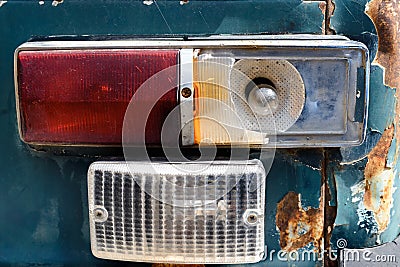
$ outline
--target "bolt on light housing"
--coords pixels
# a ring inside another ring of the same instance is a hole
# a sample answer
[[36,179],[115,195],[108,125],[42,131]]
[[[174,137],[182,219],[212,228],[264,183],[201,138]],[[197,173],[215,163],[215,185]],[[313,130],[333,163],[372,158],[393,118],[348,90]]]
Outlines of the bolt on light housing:
[[113,162],[96,162],[91,165],[88,172],[89,217],[90,223],[92,253],[99,258],[145,262],[182,263],[248,263],[260,261],[263,257],[264,245],[265,171],[261,162],[257,160],[248,161],[229,161],[186,163]]

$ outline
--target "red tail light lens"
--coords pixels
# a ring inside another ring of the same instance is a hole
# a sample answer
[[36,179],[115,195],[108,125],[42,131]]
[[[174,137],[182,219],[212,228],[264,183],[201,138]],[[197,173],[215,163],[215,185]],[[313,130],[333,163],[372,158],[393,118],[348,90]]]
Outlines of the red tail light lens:
[[[60,144],[90,144],[117,145],[121,144],[122,132],[122,126],[125,112],[131,98],[138,88],[150,77],[160,71],[177,64],[179,50],[116,49],[94,49],[92,50],[58,50],[36,51],[22,51],[18,53],[18,92],[20,129],[23,140],[28,143],[35,144],[55,143]],[[161,84],[148,93],[149,98],[161,88],[174,88],[162,97],[155,106],[150,114],[146,128],[146,144],[160,144],[161,127],[165,118],[177,104],[176,90],[178,77],[177,73],[174,77],[170,77],[170,84]],[[146,96],[144,96],[141,103],[146,104]]]

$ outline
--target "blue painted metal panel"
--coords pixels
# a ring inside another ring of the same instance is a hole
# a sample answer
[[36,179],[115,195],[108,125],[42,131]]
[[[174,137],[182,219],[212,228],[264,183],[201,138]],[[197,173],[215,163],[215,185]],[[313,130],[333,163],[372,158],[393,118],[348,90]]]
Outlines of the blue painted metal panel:
[[[18,45],[32,38],[38,38],[54,35],[156,35],[163,34],[172,35],[242,34],[273,33],[321,33],[323,16],[318,3],[303,3],[299,0],[287,1],[192,1],[185,5],[180,5],[179,1],[158,1],[149,6],[140,1],[85,1],[67,0],[53,7],[51,1],[45,1],[42,5],[37,1],[10,1],[0,6],[0,90],[3,96],[0,100],[0,123],[3,129],[0,133],[0,142],[3,154],[0,158],[1,175],[0,200],[0,264],[77,264],[90,265],[113,264],[113,262],[94,259],[90,250],[87,203],[86,173],[90,163],[98,159],[93,157],[56,156],[48,153],[33,151],[20,142],[17,131],[13,78],[13,52]],[[267,197],[268,201],[267,239],[269,247],[278,249],[279,235],[275,226],[276,204],[288,190],[294,190],[303,194],[303,200],[306,205],[318,206],[320,178],[318,173],[281,155],[276,161],[276,165],[268,181]]]
[[[48,0],[42,5],[37,1],[16,1],[11,0],[0,6],[0,91],[2,95],[0,99],[0,144],[3,152],[0,158],[0,215],[0,264],[24,263],[45,264],[88,264],[92,265],[113,264],[112,262],[95,259],[90,251],[87,205],[86,171],[90,163],[98,159],[94,157],[57,156],[47,153],[33,151],[20,142],[17,131],[13,78],[13,52],[18,45],[32,38],[41,38],[53,35],[114,35],[118,36],[135,35],[182,35],[288,33],[322,33],[323,14],[320,9],[320,2],[303,2],[299,0],[231,1],[191,1],[183,6],[177,1],[157,1],[148,6],[141,1],[89,1],[67,0],[55,6]],[[368,125],[369,129],[366,143],[360,147],[341,150],[342,160],[355,163],[341,166],[337,149],[329,149],[328,183],[332,198],[329,202],[330,206],[337,206],[337,216],[331,240],[333,248],[339,238],[347,238],[349,247],[364,247],[374,245],[378,237],[373,230],[373,218],[362,228],[358,223],[359,218],[357,196],[351,188],[364,179],[365,157],[376,144],[384,129],[394,121],[394,90],[384,86],[382,69],[374,65],[371,75],[371,99]],[[279,241],[280,235],[275,224],[277,203],[290,191],[301,194],[303,207],[319,208],[320,202],[324,159],[321,150],[279,150],[267,180],[266,205],[266,241],[269,251],[280,249]],[[374,25],[364,13],[366,0],[358,1],[337,0],[335,12],[331,24],[336,32],[364,42],[370,49],[372,59],[377,51],[377,35]],[[379,236],[382,242],[391,241],[399,232],[400,213],[393,208],[389,227]],[[396,171],[399,164],[395,155],[397,142],[392,142],[388,160]],[[395,208],[400,202],[400,195],[397,190],[392,202]],[[394,187],[400,187],[397,171]],[[307,262],[296,262],[296,265],[311,265]],[[271,265],[275,266],[279,263],[275,257]],[[279,262],[284,266],[288,262]]]

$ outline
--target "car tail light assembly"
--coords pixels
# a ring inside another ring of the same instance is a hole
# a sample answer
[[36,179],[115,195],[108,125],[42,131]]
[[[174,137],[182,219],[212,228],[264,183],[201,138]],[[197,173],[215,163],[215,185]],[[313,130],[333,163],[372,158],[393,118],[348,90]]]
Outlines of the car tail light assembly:
[[[125,112],[133,96],[149,78],[166,69],[170,69],[167,79],[155,80],[135,104],[139,108],[131,116],[142,116],[139,106],[153,106],[145,126],[145,145],[161,145],[161,134],[164,121],[172,110],[178,107],[180,114],[176,119],[181,146],[194,146],[211,143],[218,145],[243,145],[257,147],[336,147],[360,144],[364,139],[368,100],[369,66],[368,49],[362,44],[343,37],[294,35],[292,36],[221,37],[174,39],[145,39],[94,41],[46,41],[25,43],[18,48],[15,54],[15,72],[18,119],[21,139],[30,145],[83,146],[121,146]],[[152,96],[162,91],[166,93],[153,104]],[[137,141],[134,136],[129,139],[134,145]]]
[[154,163],[132,162],[96,162],[91,165],[88,172],[89,204],[89,213],[92,253],[99,258],[146,262],[181,263],[249,263],[261,261],[264,254],[264,214],[265,192],[265,173],[262,163],[256,159],[247,161],[222,161],[210,163]]

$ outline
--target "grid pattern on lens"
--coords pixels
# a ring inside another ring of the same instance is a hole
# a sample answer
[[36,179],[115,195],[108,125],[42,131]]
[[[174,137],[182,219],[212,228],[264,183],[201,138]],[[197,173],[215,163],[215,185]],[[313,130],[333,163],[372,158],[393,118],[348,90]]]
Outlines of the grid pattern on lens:
[[[245,263],[256,262],[262,259],[264,248],[264,183],[265,175],[262,168],[256,165],[245,173],[209,175],[178,175],[174,176],[166,175],[164,179],[155,179],[150,175],[130,174],[123,165],[95,164],[89,169],[89,202],[92,250],[95,256],[109,259],[152,262],[210,263]],[[190,194],[190,202],[196,196],[195,206],[189,207],[175,206],[167,203],[184,200],[186,194]],[[107,219],[103,222],[96,220],[93,210],[100,207],[104,208],[108,215]],[[246,222],[248,214],[257,214],[258,222],[254,224]],[[166,201],[159,201],[148,193],[157,190]],[[228,190],[231,186],[229,192],[221,197],[218,191]],[[199,186],[205,190],[196,190]],[[203,187],[205,184],[214,186]],[[214,197],[216,201],[209,201]],[[208,203],[200,206],[199,203]],[[141,189],[146,187],[146,192]],[[184,190],[176,190],[180,187]]]

